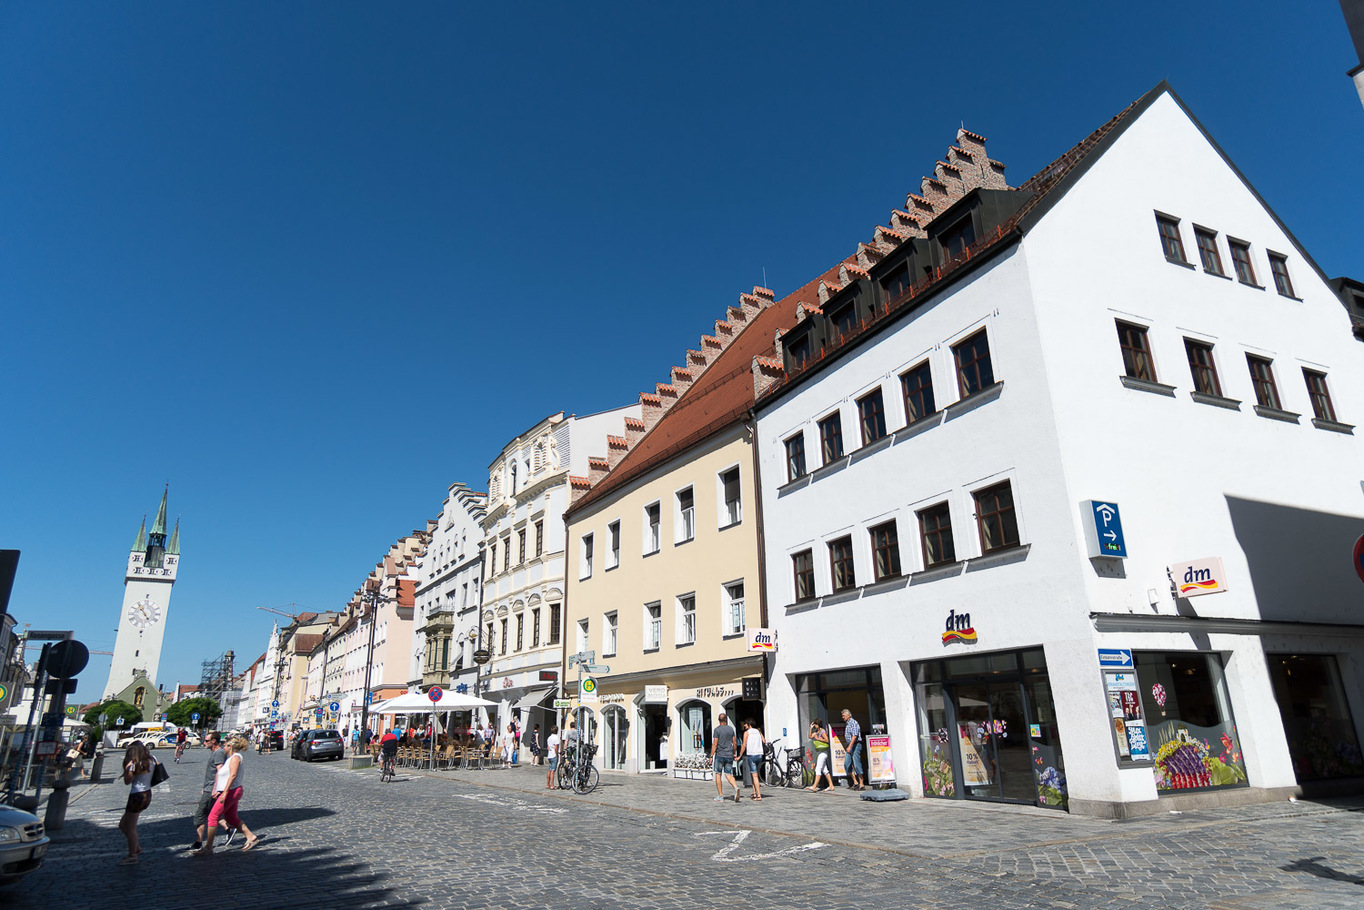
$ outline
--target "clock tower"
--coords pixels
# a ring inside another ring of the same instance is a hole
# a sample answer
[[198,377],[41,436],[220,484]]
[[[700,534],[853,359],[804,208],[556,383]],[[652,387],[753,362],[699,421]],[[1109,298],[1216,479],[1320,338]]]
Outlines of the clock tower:
[[176,578],[180,556],[178,520],[168,542],[166,533],[167,485],[151,530],[147,533],[145,516],[128,559],[125,580],[125,590],[109,677],[103,698],[107,700],[127,688],[139,674],[155,683],[171,593]]

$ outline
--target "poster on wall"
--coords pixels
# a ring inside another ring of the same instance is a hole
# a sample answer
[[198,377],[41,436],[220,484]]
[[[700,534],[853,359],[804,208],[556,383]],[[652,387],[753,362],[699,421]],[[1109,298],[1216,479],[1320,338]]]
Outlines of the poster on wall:
[[989,766],[982,755],[981,750],[988,747],[984,739],[977,743],[975,735],[977,725],[968,723],[958,725],[958,735],[960,752],[962,760],[962,773],[964,785],[968,787],[992,785],[992,778]]
[[869,764],[868,781],[872,783],[887,783],[895,781],[895,774],[891,750],[891,737],[887,734],[874,734],[867,737],[867,745]]
[[1144,714],[1136,674],[1129,671],[1105,671],[1105,686],[1115,745],[1120,759],[1135,762],[1145,762],[1151,760]]

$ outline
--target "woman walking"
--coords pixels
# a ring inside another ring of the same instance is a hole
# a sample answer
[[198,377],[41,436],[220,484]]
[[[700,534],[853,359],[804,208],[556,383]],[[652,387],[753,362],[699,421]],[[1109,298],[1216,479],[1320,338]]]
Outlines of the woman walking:
[[234,736],[226,744],[227,757],[217,774],[212,795],[213,804],[208,817],[206,839],[202,848],[193,852],[193,856],[212,856],[214,839],[217,833],[219,819],[225,819],[230,827],[239,829],[247,838],[242,850],[249,850],[256,846],[260,839],[238,818],[238,807],[244,791],[244,761],[242,755],[251,745],[244,737]]
[[117,828],[125,835],[128,846],[128,855],[119,861],[120,865],[136,864],[141,851],[137,830],[138,816],[150,805],[152,772],[156,762],[143,742],[135,741],[128,745],[123,761],[123,781],[131,785],[128,800]]
[[819,792],[819,786],[821,777],[827,780],[827,787],[823,792],[833,792],[834,784],[830,769],[830,742],[828,734],[818,721],[812,721],[809,732],[809,737],[815,758],[815,777],[812,786],[805,788],[813,792]]

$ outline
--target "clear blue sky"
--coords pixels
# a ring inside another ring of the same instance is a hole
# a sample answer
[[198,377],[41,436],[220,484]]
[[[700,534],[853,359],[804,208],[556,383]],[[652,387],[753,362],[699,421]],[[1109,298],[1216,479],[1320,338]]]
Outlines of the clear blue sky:
[[[781,296],[854,250],[944,153],[960,123],[983,135],[1016,184],[1166,77],[1329,274],[1364,277],[1357,213],[1364,204],[1364,111],[1345,72],[1357,62],[1337,4],[1136,4],[678,4],[18,3],[0,6],[0,309],[3,318],[0,546],[24,551],[10,611],[37,628],[70,627],[94,649],[112,650],[128,547],[169,481],[171,515],[182,514],[183,556],[158,681],[197,682],[200,662],[230,647],[246,662],[263,652],[273,618],[255,606],[340,607],[393,540],[436,514],[449,482],[486,489],[486,467],[509,438],[553,410],[586,413],[629,402],[654,386],[741,293],[764,281]],[[78,698],[97,698],[108,674],[104,657],[83,675]]]

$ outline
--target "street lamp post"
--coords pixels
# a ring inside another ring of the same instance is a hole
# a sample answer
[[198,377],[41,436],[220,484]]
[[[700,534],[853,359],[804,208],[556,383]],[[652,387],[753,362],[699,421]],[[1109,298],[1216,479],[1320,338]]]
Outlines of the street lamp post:
[[362,702],[361,737],[362,744],[368,728],[368,719],[371,694],[371,683],[372,661],[379,603],[385,599],[379,592],[377,583],[367,582],[367,590],[362,596],[362,602],[368,601],[370,608],[370,625],[365,672],[365,680],[364,693]]

